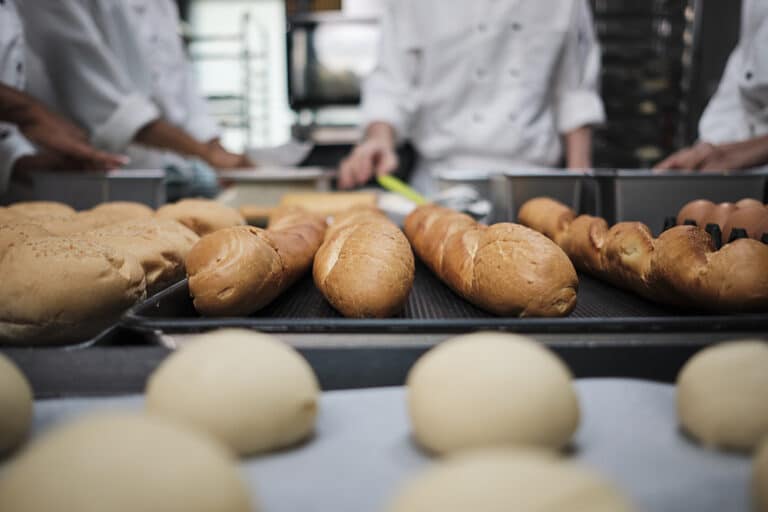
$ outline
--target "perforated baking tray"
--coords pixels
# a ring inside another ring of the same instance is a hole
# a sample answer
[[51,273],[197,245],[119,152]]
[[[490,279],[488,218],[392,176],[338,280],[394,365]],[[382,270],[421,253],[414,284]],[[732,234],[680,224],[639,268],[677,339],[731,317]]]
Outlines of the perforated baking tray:
[[310,276],[305,277],[270,305],[254,315],[246,317],[212,318],[200,317],[194,309],[186,281],[180,282],[129,310],[122,320],[123,327],[146,332],[183,333],[203,331],[221,327],[245,327],[268,332],[334,332],[449,333],[491,329],[531,333],[551,333],[703,331],[768,331],[768,315],[717,315],[672,310],[649,302],[633,294],[616,288],[585,275],[580,275],[577,306],[570,316],[563,318],[502,318],[491,315],[475,307],[454,293],[424,266],[417,263],[415,283],[407,304],[400,317],[384,319],[345,319],[331,307],[316,288]]

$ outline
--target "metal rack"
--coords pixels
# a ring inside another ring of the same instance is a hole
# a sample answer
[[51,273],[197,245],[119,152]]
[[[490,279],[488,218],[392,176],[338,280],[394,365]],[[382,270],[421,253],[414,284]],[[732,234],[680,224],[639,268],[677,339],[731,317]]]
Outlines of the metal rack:
[[[204,35],[200,34],[187,34],[186,38],[190,47],[190,58],[194,63],[211,62],[233,62],[240,66],[240,80],[238,86],[228,91],[221,91],[206,95],[212,114],[224,129],[242,131],[246,146],[266,145],[270,136],[270,91],[268,75],[270,67],[269,52],[269,35],[266,29],[258,23],[254,23],[249,12],[242,12],[239,29],[236,33]],[[205,44],[232,43],[237,46],[234,51],[206,50]],[[254,38],[258,42],[254,46]]]

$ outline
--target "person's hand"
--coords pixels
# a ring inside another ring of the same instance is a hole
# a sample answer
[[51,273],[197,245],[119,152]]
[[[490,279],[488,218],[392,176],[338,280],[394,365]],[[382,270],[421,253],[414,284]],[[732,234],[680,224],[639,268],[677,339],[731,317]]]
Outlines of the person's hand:
[[55,159],[58,163],[67,162],[72,165],[78,165],[81,170],[110,170],[119,168],[128,163],[129,159],[125,156],[113,154],[98,150],[89,144],[86,133],[74,124],[47,109],[41,105],[31,105],[24,116],[24,120],[18,124],[19,129],[23,135],[33,142],[60,156],[47,155],[42,158]]
[[[714,169],[714,165],[721,165],[725,163],[723,159],[723,152],[721,148],[710,143],[703,142],[687,148],[682,149],[674,153],[654,167],[654,170],[671,170],[675,169],[684,170],[692,170]],[[721,170],[726,167],[720,167]]]
[[383,138],[369,138],[356,146],[348,157],[341,162],[338,177],[338,188],[347,189],[362,185],[368,182],[374,173],[378,176],[389,174],[395,171],[399,164],[398,157],[393,145],[390,141]]
[[246,156],[229,152],[221,145],[217,138],[207,143],[207,150],[204,160],[215,169],[238,169],[255,167],[254,165]]

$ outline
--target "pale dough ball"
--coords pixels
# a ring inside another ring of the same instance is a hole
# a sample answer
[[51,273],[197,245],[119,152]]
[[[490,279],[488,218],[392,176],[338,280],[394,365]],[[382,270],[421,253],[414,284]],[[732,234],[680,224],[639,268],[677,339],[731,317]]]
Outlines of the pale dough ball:
[[248,330],[226,329],[200,336],[166,359],[150,377],[147,388],[147,407],[151,413],[165,415],[208,432],[242,455],[268,451],[285,447],[298,443],[313,432],[318,406],[319,385],[312,368],[295,350],[274,337]]
[[419,359],[409,373],[407,380],[408,404],[413,431],[417,441],[428,450],[441,454],[469,448],[497,445],[531,445],[559,449],[569,442],[579,423],[579,406],[570,371],[551,351],[533,340],[512,334],[482,332],[453,338],[440,344]]
[[251,510],[249,494],[232,455],[226,448],[208,437],[160,418],[134,414],[102,414],[84,418],[54,430],[33,443],[13,462],[0,480],[0,500],[3,510],[18,512],[56,511],[61,512],[127,512],[150,511],[177,512],[247,512]]
[[0,354],[0,455],[9,452],[18,446],[26,437],[31,426],[33,407],[33,395],[32,390],[27,380],[11,360]]
[[590,471],[572,463],[561,460],[551,454],[524,450],[502,449],[498,450],[464,453],[437,464],[407,483],[387,510],[391,512],[552,512],[557,511],[580,512],[629,512],[635,509],[617,490]]
[[768,437],[766,437],[756,455],[753,464],[752,491],[754,502],[754,509],[758,512],[768,512]]
[[727,342],[702,350],[689,360],[678,375],[677,384],[677,408],[680,425],[703,445],[725,449],[752,450],[768,432],[768,400],[765,395],[768,390],[768,343],[757,341]]

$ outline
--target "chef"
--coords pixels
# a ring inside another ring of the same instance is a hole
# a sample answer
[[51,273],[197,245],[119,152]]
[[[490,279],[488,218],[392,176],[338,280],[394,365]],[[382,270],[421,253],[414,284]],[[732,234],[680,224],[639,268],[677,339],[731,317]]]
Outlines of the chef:
[[591,125],[604,121],[603,106],[597,90],[600,59],[587,0],[482,0],[471,2],[460,0],[392,0],[384,11],[377,67],[364,83],[362,110],[366,135],[340,167],[339,185],[346,188],[365,183],[371,176],[390,173],[399,165],[394,146],[401,139],[410,139],[421,157],[411,184],[424,193],[432,192],[434,171],[455,169],[497,172],[560,166],[564,154],[568,168],[591,167]]
[[699,141],[694,146],[680,150],[658,164],[656,169],[717,170],[743,169],[768,165],[768,0],[745,0],[743,4],[740,40],[729,58],[718,88],[704,112],[699,124]]
[[244,156],[227,152],[219,142],[219,128],[210,116],[193,76],[178,33],[179,20],[177,7],[172,0],[72,0],[52,2],[48,0],[25,0],[19,7],[31,46],[42,59],[53,84],[54,102],[64,112],[88,128],[94,145],[105,150],[127,152],[133,168],[166,169],[173,186],[168,190],[170,200],[182,195],[213,196],[218,188],[212,168],[236,168],[250,165]]
[[[49,110],[37,100],[22,92],[25,86],[27,62],[23,29],[14,0],[0,0],[0,195],[7,191],[12,173],[18,177],[28,171],[80,168],[91,169],[108,169],[118,167],[126,162],[124,158],[98,151],[89,145],[82,130]],[[45,150],[38,150],[37,144]]]

